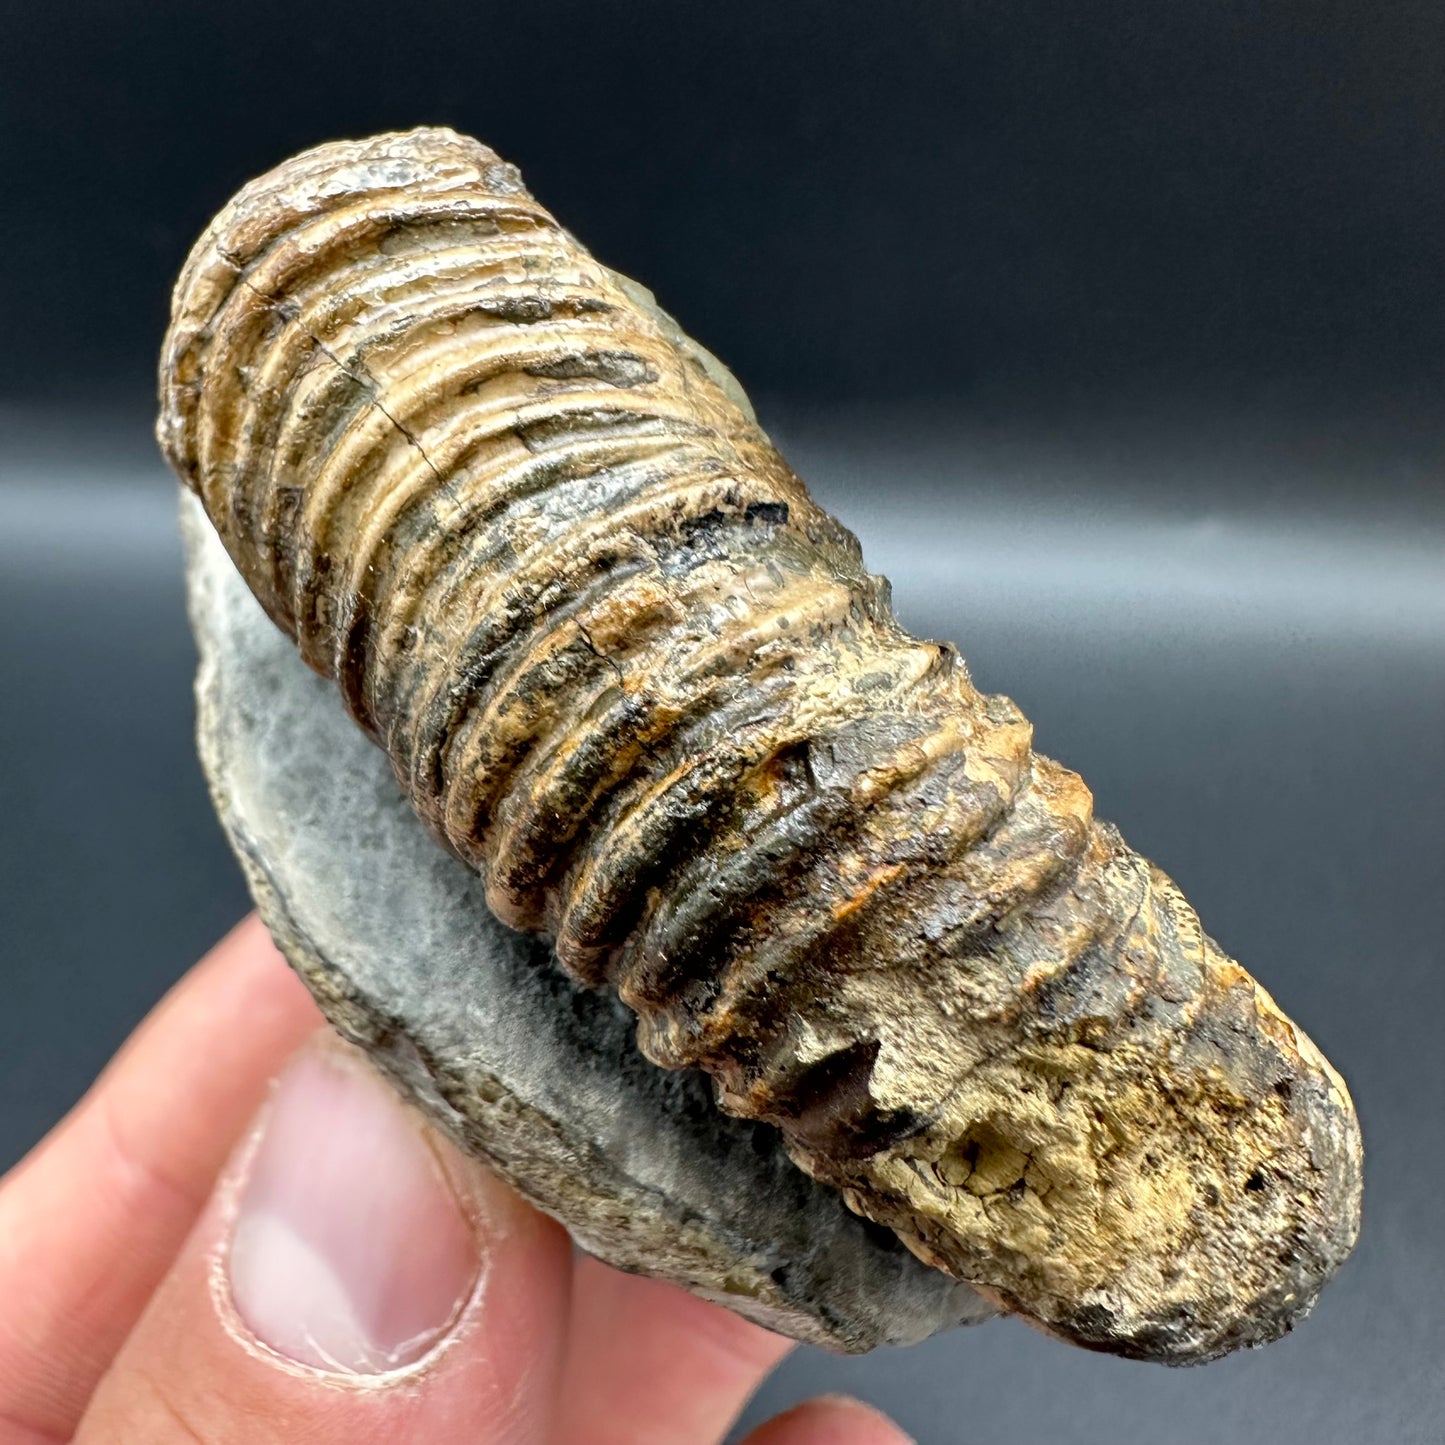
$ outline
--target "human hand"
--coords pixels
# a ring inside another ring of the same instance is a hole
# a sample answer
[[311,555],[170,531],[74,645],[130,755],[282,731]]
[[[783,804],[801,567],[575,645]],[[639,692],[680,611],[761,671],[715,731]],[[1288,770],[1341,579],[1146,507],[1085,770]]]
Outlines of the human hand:
[[[72,1112],[0,1185],[0,1445],[273,1442],[289,1445],[700,1445],[721,1440],[747,1397],[787,1350],[789,1342],[670,1286],[621,1274],[572,1252],[566,1234],[406,1109],[359,1054],[336,1041],[254,917],[222,941],[160,1004]],[[759,1427],[748,1445],[907,1445],[898,1429],[855,1401],[815,1400]]]

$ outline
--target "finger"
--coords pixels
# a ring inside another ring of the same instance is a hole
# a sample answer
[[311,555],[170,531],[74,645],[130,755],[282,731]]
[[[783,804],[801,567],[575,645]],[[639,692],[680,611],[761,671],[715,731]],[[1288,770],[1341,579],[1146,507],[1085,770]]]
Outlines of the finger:
[[791,1342],[670,1285],[613,1270],[586,1257],[574,1269],[571,1334],[557,1439],[594,1445],[670,1445],[679,1440],[695,1445],[721,1440],[749,1397],[791,1346]]
[[833,1395],[809,1401],[769,1421],[745,1437],[741,1445],[913,1445],[911,1438],[885,1417],[857,1401]]
[[354,1050],[320,1038],[306,1045],[284,1071],[269,1102],[180,1255],[100,1384],[75,1437],[77,1445],[166,1445],[176,1442],[390,1445],[412,1441],[485,1445],[539,1445],[549,1437],[566,1330],[571,1258],[566,1235],[424,1125]]
[[213,1184],[215,1174],[262,1097],[268,1079],[320,1017],[254,916],[241,924],[177,985],[115,1058],[71,1114],[0,1186],[0,1421],[38,1438],[68,1439],[90,1393],[174,1258]]

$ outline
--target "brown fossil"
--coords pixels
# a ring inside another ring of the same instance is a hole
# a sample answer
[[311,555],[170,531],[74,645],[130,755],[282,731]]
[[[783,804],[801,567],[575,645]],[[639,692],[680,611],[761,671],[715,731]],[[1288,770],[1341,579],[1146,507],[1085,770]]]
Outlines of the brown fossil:
[[510,925],[551,935],[562,963],[585,985],[612,985],[637,1013],[641,1048],[661,1066],[705,1068],[725,1109],[776,1124],[798,1164],[930,1261],[1077,1343],[1182,1364],[1278,1336],[1307,1308],[1356,1238],[1362,1154],[1348,1091],[1315,1047],[1208,937],[1173,883],[1095,818],[1079,777],[1030,749],[1030,726],[1008,699],[978,693],[954,649],[906,636],[850,534],[817,507],[759,428],[736,383],[636,286],[598,263],[525,192],[517,172],[476,141],[431,129],[315,148],[245,187],[197,242],[179,281],[161,368],[161,444],[262,603],[388,755],[415,808],[446,845],[485,876],[491,906]]

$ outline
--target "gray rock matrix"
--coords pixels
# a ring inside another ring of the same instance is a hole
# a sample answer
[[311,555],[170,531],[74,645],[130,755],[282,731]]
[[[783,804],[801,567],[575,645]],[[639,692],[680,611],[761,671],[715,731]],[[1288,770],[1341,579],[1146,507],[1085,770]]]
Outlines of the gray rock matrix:
[[190,614],[201,657],[197,680],[198,748],[218,814],[267,927],[332,1024],[369,1053],[409,1101],[539,1208],[559,1220],[583,1249],[619,1268],[672,1281],[785,1335],[845,1352],[915,1342],[949,1327],[983,1321],[995,1311],[969,1287],[917,1261],[892,1234],[853,1215],[834,1192],[811,1181],[787,1159],[775,1130],[720,1114],[703,1075],[655,1068],[634,1047],[634,1017],[611,995],[580,990],[565,977],[544,942],[508,930],[488,913],[480,880],[430,837],[399,792],[384,755],[346,717],[331,685],[310,671],[247,590],[194,497],[182,494]]

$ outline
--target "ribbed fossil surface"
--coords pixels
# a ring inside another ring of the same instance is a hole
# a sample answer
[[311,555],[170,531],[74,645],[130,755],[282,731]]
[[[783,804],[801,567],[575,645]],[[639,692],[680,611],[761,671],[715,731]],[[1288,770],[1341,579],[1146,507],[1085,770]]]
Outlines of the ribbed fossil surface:
[[1208,935],[1171,881],[1095,817],[1079,777],[1030,749],[1030,726],[1008,699],[977,692],[956,650],[904,634],[852,536],[817,506],[762,432],[733,380],[633,285],[594,260],[487,147],[442,129],[315,148],[247,186],[204,233],[180,277],[162,364],[161,443],[268,612],[390,757],[399,781],[437,837],[485,877],[490,906],[510,925],[547,934],[579,982],[614,987],[637,1014],[641,1047],[658,1065],[706,1069],[726,1110],[776,1124],[797,1163],[932,1262],[1078,1343],[1184,1363],[1278,1336],[1308,1307],[1357,1234],[1361,1154],[1349,1093],[1316,1048]]

